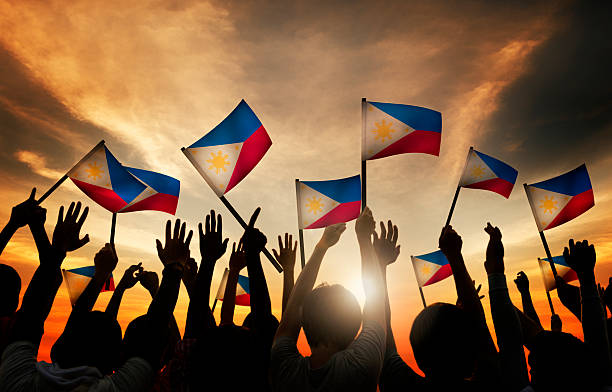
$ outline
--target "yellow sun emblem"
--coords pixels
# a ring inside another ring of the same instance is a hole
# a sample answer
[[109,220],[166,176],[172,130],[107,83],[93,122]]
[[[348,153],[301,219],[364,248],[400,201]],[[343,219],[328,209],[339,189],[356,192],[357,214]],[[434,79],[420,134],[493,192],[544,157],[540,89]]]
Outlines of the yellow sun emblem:
[[322,211],[323,207],[322,199],[314,196],[308,200],[306,206],[309,210],[307,211],[316,214]]
[[375,139],[381,139],[381,142],[384,142],[387,137],[390,141],[392,139],[392,135],[391,134],[396,131],[395,130],[391,128],[393,124],[392,122],[388,122],[384,119],[383,119],[379,122],[375,122],[375,125],[378,129],[371,131],[376,134]]
[[221,170],[226,171],[227,170],[225,166],[230,164],[230,162],[225,159],[229,157],[226,153],[225,156],[222,151],[218,151],[218,154],[211,153],[211,159],[206,160],[206,162],[210,163],[209,170],[216,170],[216,174],[218,175],[219,174]]
[[103,169],[99,167],[96,162],[92,163],[94,164],[90,163],[87,164],[88,168],[85,169],[89,178],[93,178],[91,179],[96,180],[101,177],[102,177],[103,173]]
[[550,212],[551,214],[553,213],[553,209],[558,209],[557,205],[556,207],[557,201],[555,201],[553,196],[550,197],[550,200],[547,195],[546,197],[545,195],[545,199],[540,201],[542,204],[538,207],[544,209],[544,213]]
[[421,272],[424,274],[429,274],[431,271],[431,267],[427,265],[423,265],[421,268]]
[[472,168],[472,176],[478,178],[482,177],[486,171],[479,165]]

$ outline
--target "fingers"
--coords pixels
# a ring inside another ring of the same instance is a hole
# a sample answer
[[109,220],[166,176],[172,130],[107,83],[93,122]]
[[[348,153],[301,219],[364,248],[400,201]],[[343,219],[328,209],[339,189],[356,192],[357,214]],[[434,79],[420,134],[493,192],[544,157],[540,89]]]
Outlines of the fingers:
[[272,249],[273,254],[276,260],[280,262],[280,256],[275,249]]
[[186,223],[182,223],[182,224],[180,227],[180,229],[178,239],[182,242],[184,242],[185,236],[186,227]]
[[59,212],[58,214],[58,218],[56,226],[62,223],[64,219],[63,220],[64,210],[64,206],[60,206]]
[[204,237],[203,227],[201,221],[198,225],[198,228],[200,240]]
[[190,230],[184,243],[185,243],[185,247],[187,247],[188,248],[193,235],[193,230]]
[[210,213],[210,218],[211,216],[210,223],[210,228],[211,232],[214,232],[216,229],[216,216],[214,210],[211,210]]
[[236,242],[233,242],[232,251],[232,255],[236,253]]
[[[296,240],[293,248],[292,251],[294,253],[296,252],[298,244],[298,241]],[[612,281],[612,278],[611,279]],[[612,283],[611,284],[612,286]]]
[[171,220],[168,220],[166,224],[165,233],[165,242],[168,243],[171,239]]
[[181,225],[180,219],[176,219],[173,232],[173,237],[174,239],[179,238],[179,233]]
[[209,234],[210,232],[210,215],[207,215],[205,221],[205,234]]
[[89,207],[85,207],[85,208],[83,211],[83,213],[79,219],[77,223],[79,227],[79,228],[83,226],[84,222],[88,215],[89,209]]
[[36,189],[35,187],[34,187],[31,192],[30,196],[29,196],[28,200],[33,201],[35,201]]
[[261,207],[258,207],[254,212],[250,219],[248,226],[249,228],[253,228],[260,212],[261,212]]
[[[381,220],[380,224],[381,232],[380,238],[386,238],[387,234],[387,232],[384,224]],[[378,239],[378,236],[376,236],[376,239]]]
[[394,227],[391,221],[392,220],[388,220],[387,236],[387,240],[391,240],[393,236],[393,231]]
[[156,246],[158,254],[159,255],[163,252],[163,248],[161,243],[157,238],[156,240]]
[[289,238],[289,233],[285,233],[285,248],[289,248],[290,241]]
[[71,217],[71,220],[76,221],[78,216],[80,212],[81,206],[82,206],[80,201],[76,205],[76,206]]
[[395,245],[397,243],[398,237],[398,227],[394,225],[393,226],[393,234],[391,240],[391,242]]
[[224,253],[227,248],[228,242],[229,242],[229,238],[226,238],[222,244],[223,251]]
[[221,214],[218,214],[217,217],[217,231],[220,235],[222,232],[222,218]]
[[83,238],[78,241],[78,248],[80,248],[90,242],[90,238],[88,234],[86,234]]
[[281,235],[278,235],[279,251],[282,251],[283,247],[283,245]]
[[72,215],[73,209],[74,211],[75,203],[73,202],[72,201],[66,213],[65,220],[68,221]]

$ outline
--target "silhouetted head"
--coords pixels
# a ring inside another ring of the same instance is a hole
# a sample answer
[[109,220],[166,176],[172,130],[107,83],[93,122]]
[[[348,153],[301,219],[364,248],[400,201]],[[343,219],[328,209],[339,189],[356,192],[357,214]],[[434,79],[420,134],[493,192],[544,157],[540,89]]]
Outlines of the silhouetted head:
[[21,280],[19,275],[13,267],[5,264],[0,264],[0,317],[9,316],[14,313],[17,309],[19,301],[19,297],[21,286]]
[[361,309],[355,297],[349,290],[338,284],[332,285],[323,284],[317,287],[305,297],[302,309],[302,322],[305,335],[310,347],[326,346],[341,350],[345,349],[354,339],[361,325],[362,317]]
[[172,357],[177,343],[180,339],[180,335],[176,336],[170,332],[170,328],[161,328],[153,323],[148,315],[144,314],[136,318],[129,323],[124,334],[122,351],[123,361],[133,357],[140,357],[151,362],[159,360],[158,368],[162,368]]
[[474,324],[464,310],[454,305],[443,303],[435,303],[422,310],[414,320],[410,334],[410,340],[415,358],[419,367],[425,374],[427,378],[433,381],[443,381],[447,383],[456,383],[469,377],[473,374],[476,365],[475,344],[477,340]]
[[69,322],[51,350],[51,359],[63,369],[86,365],[98,368],[102,374],[109,374],[119,365],[122,335],[120,326],[114,318],[103,312],[93,311],[79,315],[75,315]]
[[595,390],[600,381],[597,370],[597,366],[586,344],[570,334],[561,332],[542,331],[534,337],[528,360],[530,367],[531,383],[536,391],[540,392],[568,390],[580,391]]

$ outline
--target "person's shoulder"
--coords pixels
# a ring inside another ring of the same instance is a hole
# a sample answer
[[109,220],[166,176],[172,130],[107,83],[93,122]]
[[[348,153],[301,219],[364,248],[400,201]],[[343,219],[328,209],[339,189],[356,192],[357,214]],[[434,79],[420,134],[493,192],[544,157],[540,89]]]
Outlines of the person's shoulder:
[[14,355],[25,355],[34,357],[36,350],[35,346],[29,341],[17,341],[7,345],[2,354],[2,364],[10,357]]

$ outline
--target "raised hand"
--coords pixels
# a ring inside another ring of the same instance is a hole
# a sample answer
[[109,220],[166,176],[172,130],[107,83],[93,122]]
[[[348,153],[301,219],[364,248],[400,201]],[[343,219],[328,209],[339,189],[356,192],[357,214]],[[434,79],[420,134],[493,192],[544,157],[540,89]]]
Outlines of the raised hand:
[[596,254],[594,246],[589,244],[587,240],[581,241],[574,243],[574,239],[569,239],[569,248],[565,246],[563,255],[569,267],[576,271],[579,277],[585,274],[592,274],[596,260]]
[[370,241],[372,236],[375,231],[375,221],[372,214],[372,212],[367,205],[356,220],[355,225],[355,229],[357,236],[359,240],[366,240]]
[[525,293],[529,292],[529,280],[526,274],[522,271],[520,271],[517,275],[516,279],[514,281],[515,284],[520,293]]
[[229,262],[229,270],[237,273],[246,267],[247,262],[246,261],[246,254],[242,242],[238,243],[238,248],[236,248],[236,243],[233,243],[231,256]]
[[504,273],[504,265],[503,261],[504,253],[504,248],[501,240],[502,236],[501,232],[498,227],[494,227],[489,222],[484,230],[489,234],[490,238],[487,249],[486,254],[485,268],[488,274],[497,273]]
[[172,266],[182,270],[190,257],[190,251],[189,246],[194,231],[190,230],[186,237],[186,224],[177,219],[175,223],[174,229],[172,233],[171,221],[169,219],[166,224],[166,229],[165,244],[163,247],[161,241],[156,239],[156,245],[159,258],[165,267]]
[[40,209],[45,210],[40,207],[39,208],[35,198],[36,192],[36,188],[33,188],[30,195],[28,199],[21,203],[13,207],[9,221],[9,224],[15,228],[23,227],[28,224],[32,223],[33,220],[40,220]]
[[325,247],[325,248],[329,248],[335,245],[339,240],[342,234],[346,229],[346,223],[338,223],[333,225],[325,227],[324,232],[319,242],[319,244]]
[[461,254],[462,244],[462,239],[450,225],[443,227],[441,234],[439,238],[439,247],[444,254],[448,257],[450,262],[450,256],[457,256]]
[[197,276],[198,270],[198,265],[194,258],[190,257],[185,264],[183,273],[182,278],[184,284],[187,289],[188,293],[190,293],[195,284]]
[[288,271],[293,271],[295,266],[297,245],[297,241],[293,242],[293,238],[289,233],[285,233],[284,244],[280,235],[278,236],[279,248],[278,252],[274,249],[272,250],[275,257],[281,266],[282,266],[285,273]]
[[373,245],[379,261],[382,266],[386,266],[396,261],[397,258],[400,252],[400,247],[397,243],[398,235],[398,229],[389,219],[386,229],[383,222],[380,222],[381,233],[380,238],[376,232],[374,232],[374,236]]
[[206,216],[204,230],[201,222],[198,226],[200,242],[200,251],[202,259],[205,263],[215,263],[226,251],[229,238],[223,239],[222,232],[222,218],[221,214],[215,215],[215,210],[211,210],[209,215]]
[[81,208],[81,202],[76,203],[72,202],[69,207],[64,218],[64,206],[60,207],[57,223],[53,235],[52,244],[54,248],[60,251],[65,252],[73,251],[79,249],[90,241],[88,234],[87,234],[82,238],[80,238],[80,231],[88,214],[89,208],[85,207],[79,219],[79,215]]
[[95,274],[101,276],[108,276],[113,272],[116,267],[118,262],[118,258],[113,244],[106,243],[104,247],[100,249],[94,258]]
[[159,288],[159,278],[156,272],[152,271],[143,271],[139,276],[139,281],[142,286],[152,295],[150,296],[155,296]]
[[124,289],[128,289],[134,287],[137,282],[139,281],[140,277],[144,270],[141,262],[137,264],[129,267],[125,270],[124,274],[116,287],[120,287]]
[[249,223],[246,229],[241,240],[243,244],[244,249],[246,253],[260,253],[264,248],[267,242],[266,236],[254,227],[256,221],[261,210],[259,206],[254,212],[250,219]]

